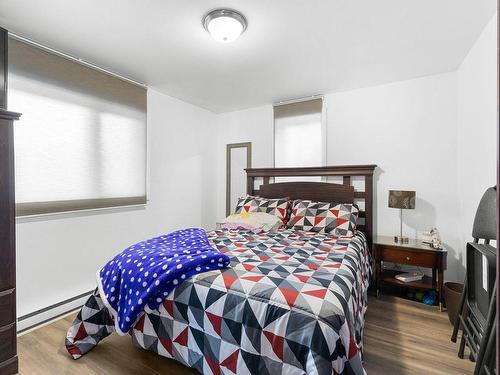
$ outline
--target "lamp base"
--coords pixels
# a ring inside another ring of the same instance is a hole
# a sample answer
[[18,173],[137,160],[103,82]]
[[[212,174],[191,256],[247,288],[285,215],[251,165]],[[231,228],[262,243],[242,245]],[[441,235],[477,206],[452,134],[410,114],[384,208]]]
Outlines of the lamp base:
[[394,236],[394,242],[397,243],[404,244],[408,244],[409,242],[409,238],[406,236]]

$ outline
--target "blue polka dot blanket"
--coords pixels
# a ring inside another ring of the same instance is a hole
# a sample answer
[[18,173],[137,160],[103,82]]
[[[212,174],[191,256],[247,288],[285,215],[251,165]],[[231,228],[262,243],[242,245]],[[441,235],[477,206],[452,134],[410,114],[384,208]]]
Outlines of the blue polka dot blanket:
[[136,323],[143,313],[145,306],[152,310],[158,308],[161,303],[175,287],[191,276],[208,271],[226,268],[230,262],[229,258],[210,245],[205,230],[198,228],[191,228],[177,231],[141,242],[129,247],[109,261],[97,274],[98,289],[104,303],[114,317],[116,330],[120,334],[125,335]]

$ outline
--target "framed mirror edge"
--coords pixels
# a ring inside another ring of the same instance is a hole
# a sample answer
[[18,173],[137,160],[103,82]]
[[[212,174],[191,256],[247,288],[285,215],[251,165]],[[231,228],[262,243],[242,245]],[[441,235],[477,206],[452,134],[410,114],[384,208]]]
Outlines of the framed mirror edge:
[[231,213],[231,153],[233,149],[246,148],[246,168],[252,168],[252,142],[241,142],[239,143],[231,143],[226,145],[226,216],[229,216]]

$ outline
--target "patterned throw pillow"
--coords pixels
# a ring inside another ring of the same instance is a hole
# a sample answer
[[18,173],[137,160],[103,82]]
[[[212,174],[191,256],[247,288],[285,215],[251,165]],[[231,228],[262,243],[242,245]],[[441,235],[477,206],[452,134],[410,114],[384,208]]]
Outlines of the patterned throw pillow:
[[262,212],[270,214],[279,217],[285,225],[288,217],[287,213],[288,205],[288,197],[275,199],[270,199],[259,197],[249,196],[239,198],[235,211],[235,213],[243,213]]
[[289,227],[297,230],[318,232],[323,233],[330,233],[336,236],[340,236],[351,237],[355,234],[357,221],[359,210],[357,206],[352,204],[334,204],[322,202],[295,200],[293,203],[292,211],[289,223]]

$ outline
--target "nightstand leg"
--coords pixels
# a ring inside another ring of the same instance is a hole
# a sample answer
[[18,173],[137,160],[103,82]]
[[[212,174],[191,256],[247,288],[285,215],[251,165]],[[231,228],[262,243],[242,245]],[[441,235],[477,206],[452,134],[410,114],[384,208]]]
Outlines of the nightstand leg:
[[442,270],[438,270],[438,295],[439,307],[439,311],[442,312],[443,310],[443,303],[442,305],[443,297],[443,286],[444,282],[443,277],[444,277],[443,272]]
[[376,261],[375,266],[375,275],[376,281],[375,279],[376,287],[376,296],[378,299],[379,295],[380,286],[381,272],[381,263],[380,261]]

